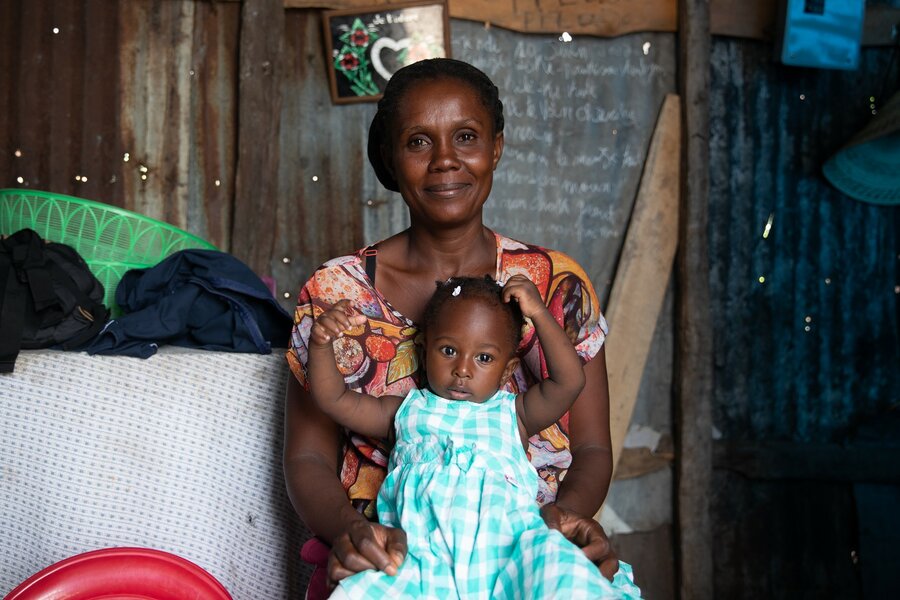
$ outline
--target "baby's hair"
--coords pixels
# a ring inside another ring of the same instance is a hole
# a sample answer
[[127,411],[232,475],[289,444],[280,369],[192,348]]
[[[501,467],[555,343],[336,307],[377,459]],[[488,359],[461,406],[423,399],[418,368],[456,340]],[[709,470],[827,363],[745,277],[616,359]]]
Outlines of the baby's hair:
[[499,96],[498,88],[485,73],[468,63],[448,58],[435,58],[415,62],[399,70],[392,75],[386,86],[369,129],[367,150],[369,160],[379,180],[385,188],[391,191],[399,192],[399,186],[383,162],[381,151],[383,146],[388,148],[391,142],[390,132],[396,118],[398,105],[410,87],[422,81],[432,81],[450,78],[458,80],[470,86],[492,117],[493,135],[500,133],[504,130],[503,106]]
[[507,318],[508,329],[513,350],[517,349],[522,337],[522,330],[524,323],[524,318],[518,303],[514,301],[504,302],[502,295],[503,287],[487,274],[483,277],[452,277],[443,282],[436,282],[437,288],[424,310],[423,327],[425,331],[435,322],[438,316],[443,309],[458,299],[477,299],[492,307],[497,307]]

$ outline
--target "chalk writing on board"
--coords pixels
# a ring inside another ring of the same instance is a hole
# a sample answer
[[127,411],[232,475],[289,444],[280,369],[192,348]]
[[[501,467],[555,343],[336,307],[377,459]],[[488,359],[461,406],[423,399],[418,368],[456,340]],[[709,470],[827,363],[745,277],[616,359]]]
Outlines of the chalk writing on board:
[[[607,227],[590,223],[581,236],[586,238],[622,235],[627,212],[611,208],[600,211],[591,210],[591,203],[611,202],[616,194],[627,192],[621,182],[638,179],[646,148],[646,139],[636,139],[635,134],[650,134],[638,129],[654,122],[645,103],[633,103],[627,96],[609,93],[609,78],[647,81],[671,75],[665,68],[643,53],[641,44],[581,44],[537,43],[517,37],[509,44],[504,34],[454,37],[454,49],[478,53],[480,67],[494,75],[503,94],[506,144],[504,161],[494,177],[499,199],[490,210],[508,223],[512,213],[524,208],[518,193],[530,193],[535,199],[530,202],[531,210],[549,217],[571,217],[575,212],[572,201],[564,202],[557,199],[562,195],[568,198],[589,196],[577,215],[580,221],[597,221],[603,214]],[[526,228],[537,233],[550,231],[545,219]],[[579,227],[567,219],[565,225],[569,232]],[[624,172],[633,172],[631,176],[623,177]]]
[[495,27],[488,29],[476,23],[453,21],[453,56],[474,63],[492,78],[500,90],[506,119],[504,154],[495,174],[491,198],[485,206],[486,224],[514,238],[562,250],[581,262],[596,285],[611,280],[628,224],[650,140],[664,95],[674,89],[675,54],[673,34],[634,34],[610,38],[577,37],[573,43],[563,43],[554,35],[521,35]]

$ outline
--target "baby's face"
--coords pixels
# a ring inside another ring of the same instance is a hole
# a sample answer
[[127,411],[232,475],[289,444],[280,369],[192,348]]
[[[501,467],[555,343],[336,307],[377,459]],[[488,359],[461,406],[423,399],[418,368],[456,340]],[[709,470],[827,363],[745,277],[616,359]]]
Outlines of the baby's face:
[[491,306],[477,299],[460,299],[443,308],[426,332],[426,349],[425,366],[429,388],[436,394],[447,399],[481,403],[493,396],[510,375],[516,364],[514,353],[506,319],[500,308]]

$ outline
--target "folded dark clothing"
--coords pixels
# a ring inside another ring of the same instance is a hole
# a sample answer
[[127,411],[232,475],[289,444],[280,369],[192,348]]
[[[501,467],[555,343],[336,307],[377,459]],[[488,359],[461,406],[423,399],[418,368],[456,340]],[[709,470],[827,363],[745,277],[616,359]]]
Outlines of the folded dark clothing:
[[164,344],[213,350],[269,354],[273,347],[287,347],[292,324],[290,316],[277,302],[265,284],[248,266],[230,254],[218,251],[192,249],[174,253],[152,268],[131,270],[125,273],[116,290],[116,302],[125,314],[110,322],[85,350],[91,354],[127,355],[145,358],[154,354],[159,345]]

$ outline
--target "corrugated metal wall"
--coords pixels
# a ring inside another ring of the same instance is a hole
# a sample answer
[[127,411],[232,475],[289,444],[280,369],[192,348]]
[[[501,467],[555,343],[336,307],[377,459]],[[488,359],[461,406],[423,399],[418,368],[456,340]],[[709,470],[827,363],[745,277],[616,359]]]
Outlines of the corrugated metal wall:
[[[0,31],[4,46],[0,83],[4,109],[0,115],[0,141],[3,145],[3,184],[72,192],[79,191],[121,202],[121,185],[108,184],[114,175],[121,182],[121,151],[119,138],[118,103],[119,78],[118,59],[119,40],[116,15],[104,12],[112,5],[69,3],[39,3],[5,2],[0,5]],[[81,184],[80,176],[88,176],[88,182]]]
[[229,245],[235,157],[235,113],[239,3],[172,2],[91,0],[86,2],[3,2],[0,6],[0,33],[4,46],[0,81],[5,107],[0,113],[0,177],[4,186],[33,188],[87,198],[123,207],[172,223],[227,249]]
[[[769,44],[718,39],[712,50],[710,246],[716,332],[716,422],[726,438],[828,442],[839,438],[862,415],[873,415],[900,401],[900,337],[898,333],[898,265],[900,261],[900,213],[896,207],[877,206],[850,199],[833,188],[823,177],[820,166],[872,118],[869,96],[881,96],[887,73],[890,49],[865,49],[858,71],[793,68],[774,63]],[[769,237],[762,236],[771,217]]]
[[285,74],[283,83],[279,156],[278,187],[278,227],[271,267],[277,281],[281,299],[291,302],[300,284],[325,260],[363,246],[363,222],[368,190],[374,190],[378,185],[365,157],[366,135],[375,107],[370,103],[336,106],[332,104],[328,84],[320,12],[312,10],[287,10],[285,26]]

